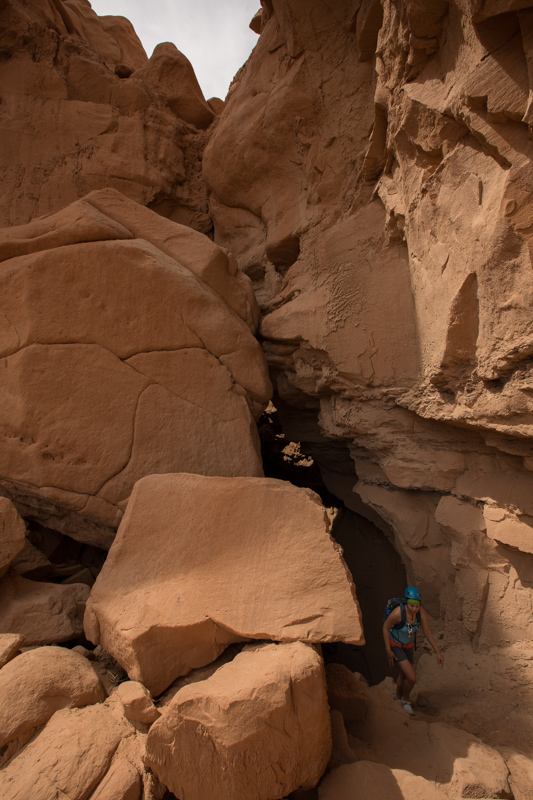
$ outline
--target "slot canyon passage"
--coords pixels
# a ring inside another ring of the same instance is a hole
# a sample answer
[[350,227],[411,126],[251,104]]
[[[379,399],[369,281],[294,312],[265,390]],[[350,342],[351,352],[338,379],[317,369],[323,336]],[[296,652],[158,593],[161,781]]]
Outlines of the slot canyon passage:
[[[532,800],[533,788],[533,0],[264,0],[250,23],[258,42],[224,98],[204,98],[189,60],[170,43],[159,44],[149,58],[128,19],[97,15],[87,0],[0,0],[0,796],[6,800],[440,800],[462,798]],[[384,605],[416,586],[444,665],[420,631],[414,656],[413,717],[396,701],[383,638]]]

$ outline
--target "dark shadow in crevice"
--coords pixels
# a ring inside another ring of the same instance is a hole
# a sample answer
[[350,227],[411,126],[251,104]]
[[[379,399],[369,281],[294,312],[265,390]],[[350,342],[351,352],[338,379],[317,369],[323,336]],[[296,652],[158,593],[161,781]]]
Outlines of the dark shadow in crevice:
[[[346,506],[341,497],[350,493],[358,478],[346,442],[329,440],[319,433],[315,411],[291,409],[298,419],[287,424],[285,411],[290,414],[291,410],[285,408],[282,414],[273,411],[262,416],[259,425],[265,476],[288,481],[297,486],[312,489],[320,496],[325,507],[335,516],[331,534],[343,548],[345,560],[353,578],[363,618],[366,645],[358,646],[341,643],[322,644],[324,661],[342,664],[352,671],[359,672],[372,684],[380,683],[390,673],[387,663],[382,633],[382,622],[387,599],[402,595],[406,584],[406,574],[399,555],[392,545],[393,536],[388,537],[382,532],[387,523],[380,519],[380,527]],[[307,433],[312,441],[292,441],[286,436],[285,431],[293,436]],[[377,516],[369,508],[369,516]]]

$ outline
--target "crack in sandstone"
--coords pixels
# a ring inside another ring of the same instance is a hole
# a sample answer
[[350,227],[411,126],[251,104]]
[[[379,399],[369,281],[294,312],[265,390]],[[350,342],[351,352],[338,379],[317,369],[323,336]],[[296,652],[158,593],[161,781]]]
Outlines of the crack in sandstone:
[[105,488],[108,483],[122,473],[128,466],[131,460],[132,456],[135,439],[135,432],[137,425],[137,417],[140,401],[142,396],[153,383],[150,383],[142,389],[137,398],[137,402],[133,416],[132,427],[132,431],[130,445],[130,450],[127,459],[122,467],[115,473],[106,479],[102,485],[94,492],[95,497],[100,495],[100,494]]

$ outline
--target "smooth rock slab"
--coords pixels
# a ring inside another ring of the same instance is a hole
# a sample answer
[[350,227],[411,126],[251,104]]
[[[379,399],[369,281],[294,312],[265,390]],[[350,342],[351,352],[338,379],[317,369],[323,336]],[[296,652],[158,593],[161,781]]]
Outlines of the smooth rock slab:
[[155,697],[177,677],[215,660],[229,643],[248,638],[313,642],[342,641],[361,645],[363,636],[360,613],[351,576],[342,557],[342,551],[329,534],[329,522],[318,496],[284,481],[260,478],[215,478],[186,474],[151,475],[136,483],[122,524],[88,601],[84,622],[86,634],[95,644],[100,643],[122,665],[131,679],[142,682]]
[[146,742],[146,763],[180,800],[232,800],[252,797],[256,800],[272,800],[283,797],[301,786],[308,788],[316,785],[327,764],[331,750],[331,735],[323,661],[314,648],[298,642],[293,644],[248,646],[231,662],[218,669],[212,677],[185,687],[178,692],[161,717],[151,728]]
[[29,730],[44,723],[57,711],[63,708],[79,707],[104,701],[103,688],[96,674],[85,658],[65,648],[51,646],[35,649],[22,654],[6,665],[0,671],[0,747]]

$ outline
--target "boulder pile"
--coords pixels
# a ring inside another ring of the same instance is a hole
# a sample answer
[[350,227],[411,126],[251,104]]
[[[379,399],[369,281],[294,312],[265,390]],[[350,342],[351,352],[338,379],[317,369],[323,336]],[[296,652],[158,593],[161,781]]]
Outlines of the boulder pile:
[[[120,683],[107,699],[89,650],[44,646],[13,656],[23,637],[6,639],[7,662],[0,671],[0,747],[5,746],[0,784],[5,800],[20,800],[36,790],[40,800],[54,800],[57,790],[73,800],[91,797],[109,800],[159,797],[159,787],[168,787],[181,799],[252,797],[275,800],[297,789],[316,786],[329,761],[332,745],[325,670],[319,643],[342,640],[356,645],[364,642],[355,589],[341,552],[329,533],[330,521],[316,494],[274,479],[207,477],[190,473],[146,476],[135,485],[119,530],[86,605],[85,628],[88,638],[112,654],[131,680]],[[230,643],[241,644],[220,663],[214,663]],[[11,631],[19,632],[24,622],[10,622]],[[209,674],[196,674],[207,664]],[[11,699],[17,686],[21,699]]]

